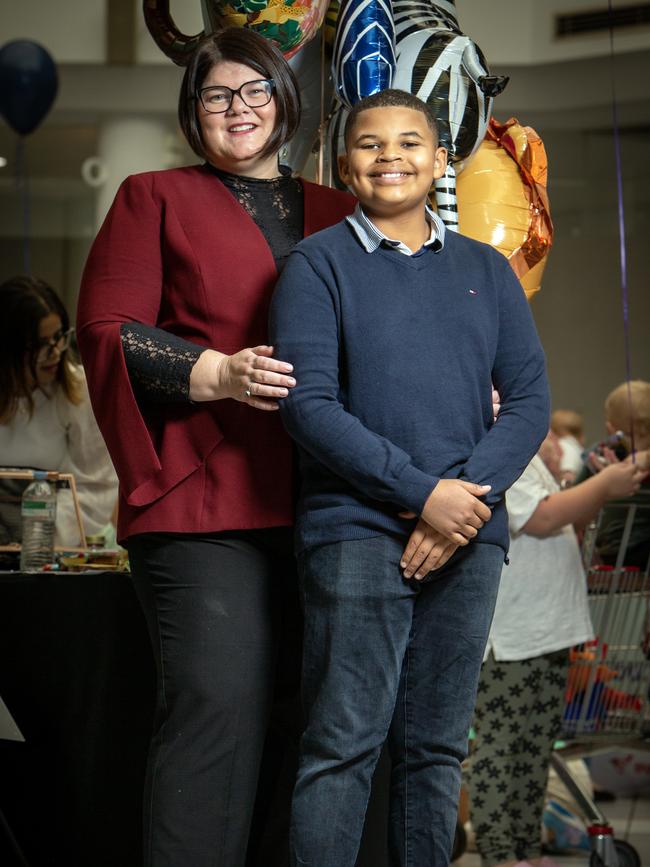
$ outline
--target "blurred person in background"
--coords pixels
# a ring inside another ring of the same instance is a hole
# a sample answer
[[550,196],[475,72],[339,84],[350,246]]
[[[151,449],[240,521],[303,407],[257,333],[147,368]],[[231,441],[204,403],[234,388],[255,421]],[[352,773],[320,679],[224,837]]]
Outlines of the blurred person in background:
[[622,565],[647,570],[650,559],[650,382],[640,380],[624,381],[609,393],[604,403],[606,438],[588,450],[587,458],[575,479],[575,485],[581,484],[611,464],[620,461],[633,464],[646,471],[639,488],[633,495],[610,502],[604,510],[599,523],[595,549],[603,563],[613,565],[616,561],[622,541],[630,506],[637,505]]
[[468,774],[471,820],[483,867],[558,867],[554,861],[541,855],[541,827],[549,765],[554,742],[560,734],[569,661],[568,648],[592,638],[586,581],[575,529],[585,526],[608,500],[637,492],[644,472],[631,464],[615,463],[581,485],[560,490],[562,450],[554,433],[550,431],[539,451],[506,494],[510,536],[509,564],[504,567],[480,678],[474,724],[476,734]]
[[[43,281],[29,276],[17,276],[0,284],[0,464],[4,467],[57,471],[74,475],[86,535],[115,535],[111,520],[117,501],[117,478],[91,408],[84,372],[70,346],[73,333],[65,307],[53,288]],[[58,492],[55,545],[73,547],[82,545],[71,492],[64,489]],[[27,483],[6,480],[0,514],[0,530],[6,543],[20,537],[20,491]]]
[[574,410],[558,409],[551,414],[550,430],[557,436],[562,452],[562,457],[560,465],[561,475],[561,480],[569,483],[573,481],[582,468],[584,447],[584,428],[582,416]]

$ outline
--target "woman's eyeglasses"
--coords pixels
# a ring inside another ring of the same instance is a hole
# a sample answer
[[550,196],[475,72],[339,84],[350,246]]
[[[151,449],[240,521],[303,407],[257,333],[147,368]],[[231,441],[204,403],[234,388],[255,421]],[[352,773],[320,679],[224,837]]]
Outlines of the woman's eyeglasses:
[[70,329],[57,331],[51,338],[39,340],[33,347],[35,357],[37,362],[45,361],[54,355],[55,349],[61,354],[69,348],[75,328],[68,328]]
[[271,100],[276,83],[271,79],[260,79],[243,83],[238,89],[234,90],[226,86],[212,86],[201,88],[196,95],[207,113],[223,113],[230,109],[235,96],[239,96],[246,106],[253,108],[261,107],[268,104]]

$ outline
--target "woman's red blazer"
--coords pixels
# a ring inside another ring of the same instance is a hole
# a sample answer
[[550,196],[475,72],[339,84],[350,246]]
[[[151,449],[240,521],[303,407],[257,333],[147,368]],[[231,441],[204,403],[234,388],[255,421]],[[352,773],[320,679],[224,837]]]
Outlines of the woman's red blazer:
[[[155,325],[193,342],[228,353],[267,342],[267,311],[277,274],[271,251],[260,230],[218,178],[201,166],[133,175],[124,181],[91,249],[83,276],[78,307],[78,339],[95,414],[120,480],[119,539],[141,532],[205,532],[290,525],[293,521],[292,448],[277,412],[263,412],[233,400],[165,405],[150,412],[137,404],[125,365],[119,327],[128,321]],[[352,212],[355,201],[351,195],[304,181],[304,235],[326,228]]]

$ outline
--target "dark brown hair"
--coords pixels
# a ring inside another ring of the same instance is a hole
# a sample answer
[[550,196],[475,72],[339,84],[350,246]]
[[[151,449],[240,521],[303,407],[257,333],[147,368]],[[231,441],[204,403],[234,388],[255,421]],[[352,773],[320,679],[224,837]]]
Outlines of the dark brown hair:
[[257,71],[262,78],[271,79],[275,82],[274,95],[276,103],[276,120],[274,130],[259,156],[266,157],[275,153],[296,134],[300,123],[301,103],[298,82],[292,70],[275,44],[247,28],[231,27],[206,37],[198,44],[185,71],[180,90],[178,108],[179,123],[189,145],[198,156],[208,160],[197,115],[197,105],[198,93],[210,71],[218,62],[227,61],[244,64]]
[[439,138],[436,120],[428,104],[408,92],[397,89],[387,89],[361,99],[353,106],[345,122],[344,139],[347,148],[351,133],[359,115],[363,111],[375,108],[394,107],[404,107],[419,111],[424,114],[428,125],[434,134],[436,145]]
[[[63,330],[69,330],[69,318],[64,305],[54,290],[44,281],[31,277],[20,275],[6,281],[0,285],[0,376],[0,423],[8,423],[14,417],[20,398],[26,399],[30,416],[33,411],[33,383],[36,379],[36,361],[39,345],[39,322],[50,314],[56,314],[61,320]],[[57,371],[56,382],[63,390],[68,400],[76,404],[81,400],[79,381],[75,375],[72,365],[74,359],[66,352]]]

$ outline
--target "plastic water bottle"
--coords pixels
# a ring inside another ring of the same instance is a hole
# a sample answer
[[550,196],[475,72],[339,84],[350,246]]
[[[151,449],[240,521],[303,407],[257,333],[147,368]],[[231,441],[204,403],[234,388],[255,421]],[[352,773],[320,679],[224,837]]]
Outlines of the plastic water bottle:
[[25,490],[22,496],[21,512],[22,522],[22,544],[20,562],[21,571],[29,572],[40,571],[44,565],[52,562],[54,558],[54,544],[56,509],[56,491],[47,480],[47,472],[34,472],[35,478]]

